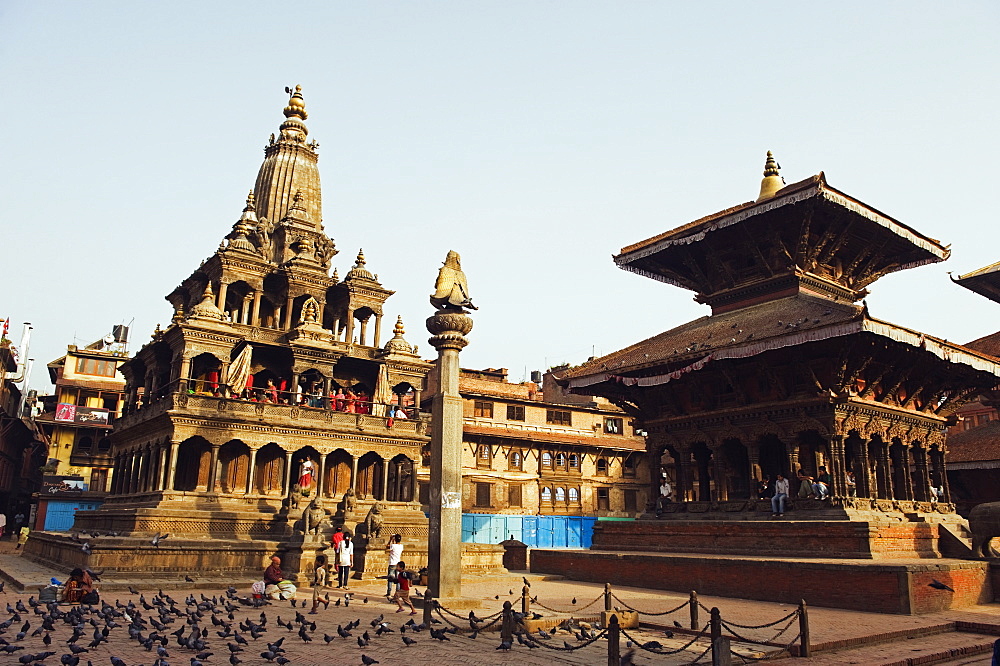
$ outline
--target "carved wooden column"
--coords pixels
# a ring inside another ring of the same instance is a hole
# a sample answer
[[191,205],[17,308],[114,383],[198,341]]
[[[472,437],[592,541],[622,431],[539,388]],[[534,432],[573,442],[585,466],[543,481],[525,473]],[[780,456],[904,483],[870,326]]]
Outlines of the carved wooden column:
[[211,446],[211,453],[208,479],[206,491],[209,493],[215,493],[218,479],[219,455],[220,445],[212,443]]
[[381,334],[381,323],[383,315],[380,311],[375,316],[375,326],[374,337],[372,346],[377,348],[380,344]]
[[123,463],[121,453],[113,457],[113,467],[111,483],[111,494],[116,495],[121,494],[120,490],[121,486],[121,480],[124,474]]
[[929,491],[930,479],[928,467],[927,452],[926,446],[922,442],[914,445],[914,454],[917,482],[914,495],[917,501],[926,502],[930,501]]
[[652,437],[647,439],[647,446],[651,447],[647,454],[647,462],[649,470],[649,483],[650,487],[649,500],[646,504],[646,509],[647,513],[654,513],[657,508],[657,504],[660,495],[659,488],[662,479],[661,472],[661,465],[662,449],[659,443],[652,441]]
[[357,487],[358,467],[358,458],[352,455],[351,470],[350,487],[354,489],[355,494],[358,494],[360,489]]
[[877,497],[881,499],[893,499],[891,484],[888,445],[883,441],[879,441],[876,447],[875,472]]
[[354,317],[354,310],[347,310],[347,317],[346,336],[344,342],[348,344],[353,344],[353,338],[355,318]]
[[143,467],[141,453],[135,450],[132,454],[132,466],[129,485],[130,489],[130,493],[138,493],[140,490],[139,480],[140,482],[140,475]]
[[360,325],[359,344],[366,347],[367,341],[367,332],[368,318],[366,318],[361,320]]
[[951,502],[950,489],[947,478],[943,445],[939,444],[931,449],[931,459],[934,476],[936,479],[939,487],[943,488],[944,492],[939,501],[949,503]]
[[859,437],[859,443],[857,461],[856,480],[857,497],[874,498],[875,494],[872,492],[870,472],[869,449],[869,441],[863,437]]
[[158,483],[158,490],[162,491],[167,489],[169,473],[170,445],[162,443],[160,445],[161,450],[159,463],[160,469]]
[[797,441],[794,441],[786,444],[788,453],[789,473],[790,474],[789,479],[796,479],[797,472],[800,466],[799,457],[799,445]]
[[254,481],[256,457],[259,449],[251,449],[249,458],[247,482],[245,494],[253,494],[255,490],[255,485]]
[[692,501],[691,453],[690,445],[680,445],[677,450],[677,458],[676,462],[677,472],[677,500],[685,502]]
[[839,434],[829,435],[830,461],[830,468],[832,486],[830,490],[831,495],[835,497],[844,497],[848,496],[846,475],[847,469],[845,454],[844,436]]
[[717,501],[728,501],[728,491],[727,468],[726,463],[722,454],[722,448],[721,445],[710,450],[712,459],[715,485],[715,494],[713,499]]
[[897,494],[902,500],[914,501],[914,492],[910,467],[910,459],[911,455],[909,446],[901,442],[898,453],[899,471],[897,476],[900,480],[900,487],[898,491],[901,495]]

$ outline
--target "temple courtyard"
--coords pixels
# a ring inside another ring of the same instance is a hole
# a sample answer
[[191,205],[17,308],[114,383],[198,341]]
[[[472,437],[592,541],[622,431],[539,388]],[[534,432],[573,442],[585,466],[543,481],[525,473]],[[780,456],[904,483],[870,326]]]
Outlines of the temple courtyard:
[[[195,606],[184,604],[187,597],[217,599],[215,618],[235,625],[249,619],[259,624],[261,611],[267,616],[266,630],[235,656],[241,664],[273,664],[260,654],[282,636],[287,664],[363,664],[362,654],[383,664],[607,664],[607,641],[602,639],[569,651],[588,642],[564,630],[530,641],[546,645],[532,648],[515,643],[509,652],[495,649],[500,645],[499,621],[485,629],[506,600],[520,610],[523,571],[495,577],[464,577],[463,593],[484,627],[476,638],[469,637],[468,607],[434,615],[445,621],[430,628],[458,627],[445,641],[431,638],[428,631],[405,633],[417,642],[405,646],[398,629],[411,618],[386,602],[382,580],[352,581],[350,606],[334,605],[345,593],[329,589],[333,604],[310,616],[311,589],[300,588],[295,611],[289,602],[274,602],[259,609],[233,601],[233,620],[228,619],[223,590],[199,583],[197,572],[192,572],[193,583],[181,579],[161,591],[175,601],[179,613],[162,633],[168,637],[166,664],[189,664],[200,651],[179,647],[174,631],[190,634],[192,618],[206,630],[204,649],[214,654],[200,661],[208,665],[230,663],[229,638],[216,635],[220,628],[203,605],[201,619],[194,617]],[[792,657],[778,646],[794,643],[799,630],[795,605],[699,595],[700,625],[707,623],[710,609],[718,608],[726,627],[748,642],[733,638],[733,664],[763,659],[789,659],[801,664],[989,664],[993,643],[1000,635],[1000,604],[986,604],[920,615],[894,615],[809,606],[810,658]],[[617,586],[612,590],[614,607],[639,609],[641,625],[620,638],[623,656],[638,643],[657,642],[656,652],[639,649],[632,655],[634,664],[712,663],[707,637],[690,630],[689,594]],[[59,619],[52,630],[32,635],[44,618],[27,605],[50,576],[69,573],[52,571],[19,556],[8,541],[0,545],[0,576],[7,582],[0,603],[14,609],[9,615],[0,609],[0,621],[8,620],[19,600],[28,608],[0,635],[14,647],[24,647],[3,658],[11,663],[25,655],[55,651],[47,663],[55,663],[67,650],[71,627]],[[603,606],[604,585],[566,580],[558,576],[527,574],[532,600],[531,612],[540,614],[539,622],[557,625],[572,618],[575,634],[578,620],[594,624]],[[117,617],[107,642],[80,654],[82,663],[107,664],[114,655],[130,666],[155,663],[158,656],[128,637],[128,621]],[[151,605],[160,591],[139,578],[125,579],[108,577],[100,584],[103,602],[141,605],[140,596],[129,591],[130,585]],[[371,622],[382,613],[394,632],[376,636]],[[251,580],[233,580],[238,597],[248,597]],[[337,629],[359,619],[360,624],[348,639],[338,636]],[[302,612],[310,642],[300,637],[296,614]],[[94,629],[88,624],[78,643],[82,648],[91,642]],[[359,647],[358,638],[367,630],[371,637],[367,647]],[[23,640],[15,639],[25,621],[31,623]],[[156,618],[156,611],[138,609],[143,619]],[[415,622],[424,621],[419,597]],[[52,640],[48,648],[42,642],[48,632]],[[755,645],[750,641],[771,642],[773,646]],[[743,628],[763,624],[774,625],[757,629]],[[94,614],[98,628],[106,623]],[[146,637],[153,628],[148,626],[142,632]]]

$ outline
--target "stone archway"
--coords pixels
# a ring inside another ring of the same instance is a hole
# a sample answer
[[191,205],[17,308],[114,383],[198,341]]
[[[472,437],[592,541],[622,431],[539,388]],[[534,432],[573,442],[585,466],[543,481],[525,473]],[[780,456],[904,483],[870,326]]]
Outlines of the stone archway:
[[274,442],[266,445],[259,450],[256,457],[254,486],[257,492],[264,495],[283,496],[284,490],[285,451]]
[[358,476],[355,486],[355,493],[359,499],[384,499],[383,477],[384,461],[376,452],[368,452],[358,460]]
[[249,447],[243,442],[239,440],[232,440],[220,448],[219,454],[220,472],[218,485],[222,493],[231,494],[237,493],[242,494],[246,492],[250,458],[251,453]]

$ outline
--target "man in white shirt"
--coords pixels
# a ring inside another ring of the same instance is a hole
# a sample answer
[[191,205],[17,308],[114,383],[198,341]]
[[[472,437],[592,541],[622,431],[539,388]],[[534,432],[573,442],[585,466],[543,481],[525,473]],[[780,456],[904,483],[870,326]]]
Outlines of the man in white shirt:
[[672,488],[667,479],[663,477],[659,492],[659,496],[657,500],[656,515],[659,516],[662,511],[664,505],[671,502]]
[[399,586],[396,569],[396,565],[401,561],[404,546],[401,542],[401,535],[394,534],[387,545],[386,550],[388,557],[387,588],[386,597],[391,599],[394,592]]
[[772,516],[783,516],[785,505],[789,490],[789,482],[782,474],[778,474],[774,486],[775,495],[771,498],[772,512]]
[[336,555],[338,568],[338,588],[349,589],[348,584],[351,570],[353,567],[354,546],[350,534],[345,534]]

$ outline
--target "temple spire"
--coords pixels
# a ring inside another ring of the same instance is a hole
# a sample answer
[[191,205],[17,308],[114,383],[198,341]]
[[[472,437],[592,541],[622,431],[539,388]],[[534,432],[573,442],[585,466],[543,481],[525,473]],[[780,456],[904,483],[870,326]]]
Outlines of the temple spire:
[[785,185],[784,179],[779,174],[780,166],[775,160],[771,151],[767,151],[767,155],[759,195],[755,202],[759,202],[772,197]]
[[285,92],[291,95],[288,103],[283,112],[286,118],[296,117],[302,120],[306,120],[308,115],[305,109],[305,105],[300,85],[296,85],[294,89],[286,87]]

